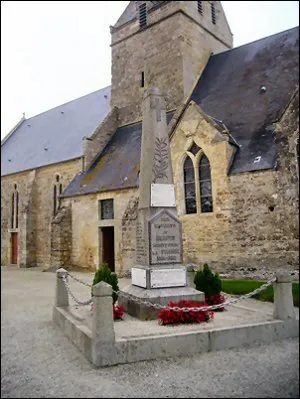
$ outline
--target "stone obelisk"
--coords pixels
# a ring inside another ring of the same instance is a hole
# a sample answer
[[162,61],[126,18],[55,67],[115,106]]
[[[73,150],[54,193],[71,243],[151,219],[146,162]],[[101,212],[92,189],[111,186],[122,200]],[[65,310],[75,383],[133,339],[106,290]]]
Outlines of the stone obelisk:
[[[204,294],[187,286],[186,269],[182,264],[182,244],[181,223],[177,216],[169,140],[167,125],[165,101],[157,88],[149,88],[144,94],[142,134],[138,215],[136,229],[136,264],[132,269],[132,284],[126,287],[122,291],[142,300],[143,299],[155,303],[166,304],[172,300],[188,299],[196,301],[204,300]],[[118,301],[124,305],[127,312],[142,319],[148,319],[156,317],[157,312],[145,307],[121,294]]]

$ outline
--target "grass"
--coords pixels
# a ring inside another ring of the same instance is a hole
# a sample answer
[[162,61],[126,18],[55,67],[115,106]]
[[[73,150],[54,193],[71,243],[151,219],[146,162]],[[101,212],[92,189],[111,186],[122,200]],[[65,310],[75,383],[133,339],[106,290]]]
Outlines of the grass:
[[[266,282],[251,280],[226,280],[222,279],[222,291],[229,294],[237,295],[241,295],[246,294],[254,290],[264,284]],[[254,298],[263,301],[273,302],[274,295],[273,294],[273,287],[271,286],[266,289],[260,293],[252,297]],[[294,305],[295,306],[299,307],[299,282],[292,282],[292,289]]]

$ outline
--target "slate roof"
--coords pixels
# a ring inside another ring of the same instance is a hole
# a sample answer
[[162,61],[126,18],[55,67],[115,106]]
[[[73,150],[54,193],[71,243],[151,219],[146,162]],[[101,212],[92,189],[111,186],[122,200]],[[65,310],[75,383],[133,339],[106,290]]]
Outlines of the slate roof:
[[[86,172],[78,174],[63,192],[61,196],[71,196],[110,190],[137,187],[139,184],[139,173],[141,146],[142,122],[139,122],[118,128],[112,138],[102,152]],[[173,112],[167,112],[167,122],[169,123],[173,115]]]
[[[191,98],[210,116],[222,120],[236,141],[241,146],[238,150],[231,168],[230,174],[273,168],[276,164],[276,147],[272,124],[277,121],[289,102],[299,82],[299,27],[291,29],[213,56],[210,59],[192,94]],[[266,88],[265,92],[261,91],[262,85]]]
[[31,118],[27,119],[6,139],[1,146],[1,176],[42,166],[60,162],[83,156],[83,145],[82,140],[84,136],[90,136],[98,125],[101,123],[110,110],[110,96],[111,88],[109,86],[49,110]]
[[[292,97],[298,83],[298,59],[299,49],[298,45],[299,29],[294,28],[289,30],[216,55],[211,57],[188,102],[193,99],[215,123],[225,124],[231,135],[230,142],[239,145],[230,173],[237,173],[274,168],[276,164],[276,147],[272,124],[277,121]],[[142,122],[118,128],[111,140],[87,172],[78,175],[63,192],[63,196],[70,196],[139,186],[138,176],[140,160]],[[267,91],[261,92],[261,86],[265,86]],[[169,122],[173,113],[168,113]]]

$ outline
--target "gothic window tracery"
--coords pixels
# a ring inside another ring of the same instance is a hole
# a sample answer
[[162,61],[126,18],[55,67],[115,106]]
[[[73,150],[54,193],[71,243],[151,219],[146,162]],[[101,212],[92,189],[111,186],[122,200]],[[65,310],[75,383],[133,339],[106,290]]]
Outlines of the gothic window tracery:
[[213,207],[212,184],[210,163],[203,151],[196,143],[193,143],[186,154],[186,158],[183,165],[184,194],[185,198],[185,214],[202,213],[209,213],[213,212]]

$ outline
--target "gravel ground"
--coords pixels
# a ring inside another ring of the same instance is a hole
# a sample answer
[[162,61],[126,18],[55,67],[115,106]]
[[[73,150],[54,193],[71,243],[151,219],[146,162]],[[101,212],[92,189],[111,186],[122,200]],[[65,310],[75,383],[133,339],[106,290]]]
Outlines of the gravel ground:
[[180,397],[184,398],[195,397],[207,398],[218,397],[239,398],[243,397],[290,398],[299,398],[299,339],[293,339],[275,342],[270,345],[202,354],[191,357],[172,358],[165,360],[142,362],[99,369],[95,369],[64,335],[60,329],[52,324],[52,307],[55,289],[55,273],[45,273],[39,268],[25,270],[15,268],[1,267],[1,398],[111,398],[124,397],[131,398]]

